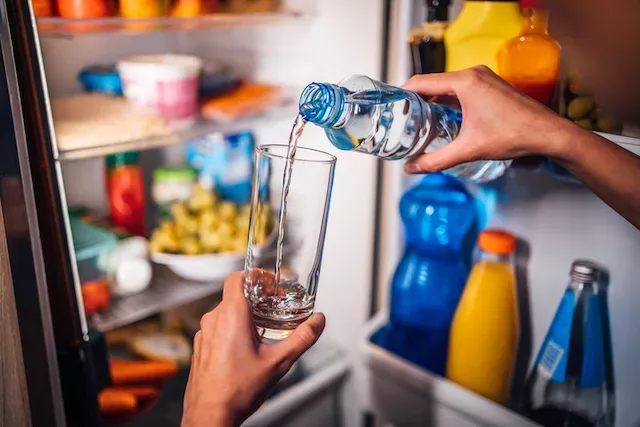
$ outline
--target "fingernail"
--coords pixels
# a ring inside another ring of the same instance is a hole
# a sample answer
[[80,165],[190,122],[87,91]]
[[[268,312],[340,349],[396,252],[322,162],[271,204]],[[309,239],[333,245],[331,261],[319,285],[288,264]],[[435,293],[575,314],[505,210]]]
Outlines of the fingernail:
[[324,316],[318,313],[314,313],[310,319],[313,326],[318,327],[324,326],[325,321]]
[[422,171],[419,165],[418,165],[414,163],[407,163],[404,168],[406,173],[412,174],[419,173]]

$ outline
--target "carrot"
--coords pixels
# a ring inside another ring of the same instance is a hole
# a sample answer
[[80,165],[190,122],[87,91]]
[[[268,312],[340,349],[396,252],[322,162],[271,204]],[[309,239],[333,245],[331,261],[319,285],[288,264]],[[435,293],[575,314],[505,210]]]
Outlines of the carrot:
[[150,400],[155,398],[159,395],[159,391],[156,387],[148,386],[126,386],[124,387],[118,387],[112,388],[112,390],[129,393],[133,395],[140,400]]
[[137,398],[132,394],[125,391],[120,391],[108,388],[99,393],[98,400],[101,414],[111,416],[133,411],[137,408]]
[[115,386],[135,384],[155,383],[172,377],[177,374],[179,367],[175,362],[169,361],[137,361],[111,360],[110,367],[112,379]]

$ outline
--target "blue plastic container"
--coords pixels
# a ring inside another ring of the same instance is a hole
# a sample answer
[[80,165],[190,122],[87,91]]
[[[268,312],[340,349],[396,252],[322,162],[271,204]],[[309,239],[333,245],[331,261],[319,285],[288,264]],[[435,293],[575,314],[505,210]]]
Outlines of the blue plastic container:
[[394,274],[391,289],[390,327],[388,335],[388,349],[442,376],[445,371],[448,347],[449,329],[470,270],[471,256],[478,232],[478,222],[475,201],[462,184],[453,177],[441,174],[426,175],[416,186],[406,192],[400,201],[400,213],[404,223],[406,248]]
[[78,79],[86,92],[98,92],[107,94],[120,96],[123,94],[122,83],[119,75],[114,65],[97,65],[84,68],[78,75]]

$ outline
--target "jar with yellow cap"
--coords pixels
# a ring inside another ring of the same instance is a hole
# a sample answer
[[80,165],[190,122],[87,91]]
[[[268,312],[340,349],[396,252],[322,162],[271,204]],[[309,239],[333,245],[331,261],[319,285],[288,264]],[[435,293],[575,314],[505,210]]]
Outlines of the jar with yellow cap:
[[485,230],[479,234],[478,244],[480,255],[471,272],[453,320],[450,335],[447,369],[447,377],[454,382],[498,403],[504,405],[508,403],[519,338],[519,323],[516,284],[512,258],[516,248],[516,238],[511,234],[502,230]]

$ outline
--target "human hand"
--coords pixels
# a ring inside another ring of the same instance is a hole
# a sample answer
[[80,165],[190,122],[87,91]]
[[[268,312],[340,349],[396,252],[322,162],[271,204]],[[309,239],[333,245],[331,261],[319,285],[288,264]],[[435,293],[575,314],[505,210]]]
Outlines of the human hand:
[[541,104],[516,90],[485,66],[480,66],[457,72],[414,76],[402,87],[425,96],[456,96],[462,108],[463,114],[462,128],[457,138],[448,145],[428,154],[424,154],[410,160],[405,166],[406,173],[425,173],[442,171],[462,163],[478,160],[504,160],[531,155],[559,156],[564,147],[560,144],[567,138],[560,138],[559,134],[576,131],[577,126],[559,116]]
[[243,293],[244,273],[233,273],[226,278],[223,294],[223,301],[212,311],[204,315],[201,320],[201,329],[194,338],[194,351],[190,373],[185,394],[182,427],[227,427],[240,425],[264,400],[269,390],[291,367],[295,361],[317,341],[325,326],[325,317],[320,313],[315,313],[295,330],[288,338],[276,344],[261,343],[252,319],[251,312]]

